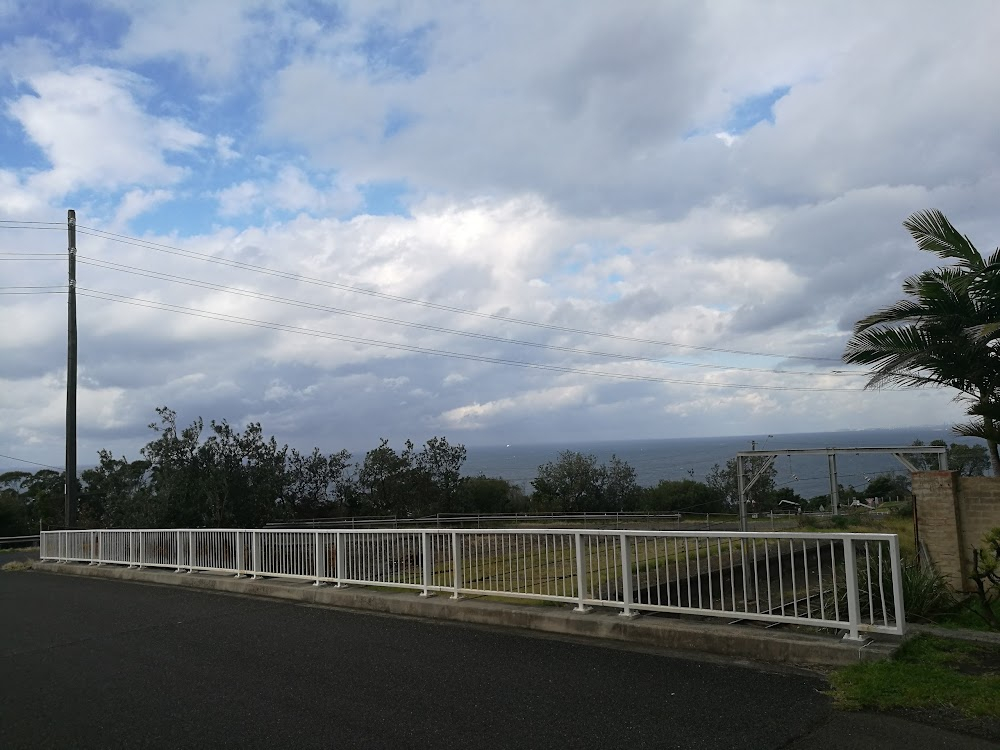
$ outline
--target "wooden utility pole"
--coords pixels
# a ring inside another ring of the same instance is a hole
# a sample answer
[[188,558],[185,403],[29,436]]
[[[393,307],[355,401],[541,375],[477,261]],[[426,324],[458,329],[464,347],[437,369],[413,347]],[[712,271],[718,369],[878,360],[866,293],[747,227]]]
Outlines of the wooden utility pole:
[[65,510],[64,519],[66,528],[72,528],[76,525],[77,507],[76,477],[77,473],[77,431],[76,427],[77,407],[77,327],[76,304],[76,218],[74,210],[69,210],[67,223],[68,231],[68,307],[66,429],[65,450]]

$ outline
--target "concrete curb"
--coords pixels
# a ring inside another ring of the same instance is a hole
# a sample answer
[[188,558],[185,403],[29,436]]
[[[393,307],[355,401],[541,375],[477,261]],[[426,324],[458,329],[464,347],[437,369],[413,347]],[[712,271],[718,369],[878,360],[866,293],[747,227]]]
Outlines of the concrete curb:
[[512,628],[568,636],[611,640],[660,649],[688,651],[763,662],[810,667],[836,667],[888,658],[898,646],[898,642],[869,640],[859,646],[836,637],[762,630],[716,623],[664,617],[623,617],[616,613],[597,610],[582,615],[567,608],[516,605],[470,598],[451,600],[446,594],[422,598],[412,591],[319,587],[300,581],[237,578],[203,573],[181,574],[166,571],[66,563],[34,562],[32,568],[38,572],[148,583],[287,600],[330,607],[504,628]]

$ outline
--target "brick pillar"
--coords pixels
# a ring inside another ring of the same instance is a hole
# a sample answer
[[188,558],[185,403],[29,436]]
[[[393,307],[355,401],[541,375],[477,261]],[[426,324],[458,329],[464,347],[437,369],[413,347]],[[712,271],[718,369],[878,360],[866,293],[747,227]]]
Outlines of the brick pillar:
[[924,542],[936,571],[946,578],[952,587],[958,590],[966,589],[968,571],[962,550],[963,542],[958,497],[958,474],[952,471],[930,471],[912,473],[912,489],[915,499],[920,541]]

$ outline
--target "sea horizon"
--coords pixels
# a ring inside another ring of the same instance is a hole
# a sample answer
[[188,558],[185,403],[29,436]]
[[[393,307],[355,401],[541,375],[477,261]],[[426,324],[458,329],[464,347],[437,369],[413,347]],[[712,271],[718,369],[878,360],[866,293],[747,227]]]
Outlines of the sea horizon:
[[[982,442],[954,435],[949,425],[926,425],[917,427],[855,429],[821,432],[679,438],[577,441],[562,443],[519,443],[466,446],[467,458],[461,474],[465,476],[484,475],[506,479],[528,492],[540,466],[557,459],[560,452],[571,451],[596,456],[599,463],[605,463],[614,455],[630,464],[636,471],[640,486],[655,486],[659,481],[690,479],[703,482],[716,464],[722,467],[740,451],[766,448],[779,453],[784,449],[898,447],[909,446],[915,439],[927,443],[940,438],[949,444]],[[830,492],[827,456],[779,456],[775,463],[777,485],[789,487],[806,499]],[[906,473],[904,466],[890,454],[865,453],[858,455],[840,454],[837,459],[839,484],[861,489],[876,475],[890,473]]]

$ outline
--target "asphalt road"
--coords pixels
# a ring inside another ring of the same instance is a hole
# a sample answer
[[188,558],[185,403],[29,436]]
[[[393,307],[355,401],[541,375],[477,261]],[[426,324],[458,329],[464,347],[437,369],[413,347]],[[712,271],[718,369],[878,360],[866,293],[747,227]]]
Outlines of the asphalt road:
[[899,729],[877,717],[847,715],[832,711],[822,678],[808,673],[770,671],[719,662],[705,662],[607,646],[148,585],[24,572],[0,574],[0,748],[208,747],[467,748],[638,747],[687,748],[820,748],[827,747],[986,748],[994,745],[902,722]]

